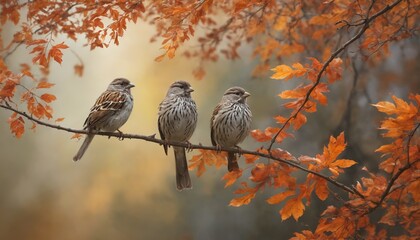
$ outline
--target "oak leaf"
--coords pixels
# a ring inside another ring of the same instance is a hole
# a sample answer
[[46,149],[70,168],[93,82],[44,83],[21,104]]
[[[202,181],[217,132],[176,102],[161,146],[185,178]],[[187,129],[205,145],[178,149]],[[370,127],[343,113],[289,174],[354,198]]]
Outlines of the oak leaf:
[[297,221],[303,214],[305,207],[303,203],[302,202],[301,198],[297,197],[296,197],[287,201],[283,208],[280,211],[281,219],[284,220],[285,220],[292,216]]

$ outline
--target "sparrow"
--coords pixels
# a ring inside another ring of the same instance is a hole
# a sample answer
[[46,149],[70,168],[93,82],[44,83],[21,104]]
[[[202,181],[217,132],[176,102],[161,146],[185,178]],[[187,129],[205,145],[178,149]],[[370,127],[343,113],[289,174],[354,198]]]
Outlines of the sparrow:
[[[252,113],[246,101],[250,94],[240,87],[233,87],[226,90],[221,100],[214,110],[212,116],[210,124],[211,126],[211,141],[213,146],[222,147],[235,147],[240,148],[236,145],[243,141],[249,133],[252,120]],[[228,172],[232,171],[239,170],[236,154],[234,153],[228,152]]]
[[[159,106],[158,119],[158,126],[161,139],[167,141],[188,142],[192,135],[196,127],[197,121],[197,113],[195,101],[191,97],[191,92],[194,91],[189,83],[185,81],[176,81],[170,85],[169,89],[167,92],[166,96]],[[173,146],[174,151],[176,170],[176,182],[178,190],[189,189],[193,187],[190,179],[186,157],[185,148],[183,147],[177,147]],[[168,149],[168,145],[163,145],[166,156]]]
[[84,141],[76,155],[73,158],[74,162],[80,160],[84,154],[94,137],[96,132],[102,131],[111,132],[117,131],[123,133],[118,129],[125,124],[131,114],[133,106],[133,98],[131,92],[131,88],[135,86],[129,82],[131,81],[124,78],[117,78],[110,83],[106,91],[102,93],[96,101],[84,123],[84,130],[89,131]]

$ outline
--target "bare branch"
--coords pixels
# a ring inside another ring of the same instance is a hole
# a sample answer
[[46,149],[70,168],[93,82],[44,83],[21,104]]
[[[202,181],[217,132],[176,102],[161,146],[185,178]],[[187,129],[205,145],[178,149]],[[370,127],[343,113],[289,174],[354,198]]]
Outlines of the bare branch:
[[[321,178],[342,189],[347,192],[358,195],[362,198],[365,198],[362,194],[355,189],[347,186],[346,185],[320,173],[310,170],[302,166],[297,163],[287,160],[275,157],[270,154],[265,154],[257,151],[253,151],[242,149],[232,148],[226,147],[204,146],[201,143],[197,144],[191,144],[186,142],[164,141],[160,139],[155,138],[155,134],[149,136],[134,134],[121,134],[117,132],[97,132],[96,135],[120,138],[137,139],[156,143],[161,145],[165,144],[173,146],[185,147],[191,149],[196,149],[211,150],[216,151],[220,150],[228,152],[243,154],[248,154],[261,157],[271,159],[280,162],[314,175]],[[0,104],[0,107],[9,110],[18,114],[40,125],[51,128],[68,132],[82,134],[86,134],[89,132],[85,130],[80,130],[69,128],[64,127],[48,123],[35,118],[26,113],[13,108],[11,106],[5,105]]]

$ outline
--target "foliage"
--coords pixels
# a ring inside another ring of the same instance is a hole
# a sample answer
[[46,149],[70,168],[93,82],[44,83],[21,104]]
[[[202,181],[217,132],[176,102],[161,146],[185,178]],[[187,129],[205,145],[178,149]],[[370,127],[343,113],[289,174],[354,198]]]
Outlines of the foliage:
[[[314,156],[294,156],[285,150],[272,147],[293,136],[292,131],[297,131],[308,122],[309,113],[316,112],[320,105],[327,105],[328,99],[326,95],[332,84],[342,78],[344,70],[355,62],[348,49],[351,44],[368,66],[375,66],[390,56],[390,44],[403,43],[418,31],[418,12],[420,1],[416,0],[374,1],[362,0],[312,1],[290,0],[283,1],[267,0],[245,1],[191,0],[179,1],[89,1],[85,0],[69,1],[1,1],[0,31],[4,32],[8,24],[14,25],[16,30],[10,42],[0,38],[0,106],[10,110],[24,105],[32,118],[40,120],[53,119],[53,111],[49,104],[57,99],[51,92],[54,85],[48,82],[48,70],[53,62],[61,64],[63,54],[67,53],[69,48],[66,42],[56,42],[57,36],[66,36],[69,40],[78,41],[84,38],[91,50],[118,44],[130,22],[144,21],[156,26],[156,34],[151,41],[162,39],[162,54],[156,57],[156,61],[173,58],[180,50],[184,56],[199,59],[198,64],[193,73],[196,78],[201,79],[205,76],[204,62],[216,61],[222,56],[231,60],[239,59],[238,49],[245,43],[253,47],[253,56],[259,63],[252,73],[256,76],[267,76],[272,71],[271,79],[285,81],[299,81],[299,85],[293,89],[282,91],[278,96],[286,101],[283,106],[291,112],[286,116],[278,115],[273,117],[279,125],[251,131],[251,135],[255,141],[267,143],[267,147],[243,155],[248,168],[224,174],[225,187],[232,186],[250,168],[249,181],[242,181],[229,205],[237,207],[248,204],[265,188],[272,188],[275,193],[267,199],[267,203],[279,206],[281,220],[292,217],[297,221],[310,206],[313,196],[322,201],[337,197],[331,190],[332,185],[349,194],[339,199],[338,203],[327,207],[321,215],[316,229],[295,233],[294,239],[393,238],[415,238],[419,233],[419,184],[420,150],[417,130],[420,124],[420,94],[411,94],[408,101],[392,95],[393,102],[383,101],[373,105],[379,111],[387,115],[380,128],[391,142],[380,147],[375,151],[382,154],[382,159],[378,160],[379,173],[363,168],[367,176],[361,178],[354,187],[340,183],[338,178],[344,174],[346,169],[356,164],[356,160],[339,158],[346,147],[345,135],[331,136],[322,153]],[[219,167],[226,164],[225,156],[212,150],[201,149],[191,160],[190,169],[197,169],[197,176],[203,175],[208,165]],[[9,69],[7,59],[20,46],[28,48],[32,57],[32,63],[22,62],[20,71]],[[19,138],[24,134],[27,116],[15,111],[8,120],[12,134]],[[405,236],[396,236],[386,230],[385,226],[402,226]],[[377,209],[383,209],[385,213],[376,224],[369,215]],[[199,43],[199,47],[182,50],[182,46],[193,37]],[[75,74],[82,76],[84,67],[82,62],[74,66]],[[302,170],[307,174],[302,178],[296,174]],[[32,121],[32,129],[40,122]],[[299,59],[289,64],[288,59]],[[64,119],[57,118],[56,123]]]

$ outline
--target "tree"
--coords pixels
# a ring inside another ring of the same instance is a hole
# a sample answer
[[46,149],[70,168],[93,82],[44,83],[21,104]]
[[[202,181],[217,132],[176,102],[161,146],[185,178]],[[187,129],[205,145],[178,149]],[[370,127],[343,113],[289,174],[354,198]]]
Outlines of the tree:
[[[178,57],[196,58],[198,63],[193,75],[199,80],[205,76],[205,61],[216,61],[222,56],[230,60],[239,59],[238,48],[246,43],[253,48],[253,55],[259,63],[252,74],[257,77],[264,77],[271,74],[271,79],[298,82],[298,87],[280,93],[279,97],[286,101],[283,107],[290,110],[289,114],[273,116],[279,125],[251,131],[251,136],[265,146],[254,151],[223,148],[224,151],[242,153],[251,171],[251,179],[243,181],[230,205],[237,207],[250,203],[263,188],[273,188],[280,192],[268,198],[267,203],[281,206],[280,215],[282,220],[292,217],[297,221],[310,206],[311,200],[317,198],[323,201],[329,198],[338,198],[338,203],[327,207],[321,215],[316,228],[295,234],[295,239],[386,238],[414,239],[419,233],[419,220],[418,213],[420,152],[418,130],[420,123],[420,95],[414,92],[406,98],[392,96],[392,101],[381,101],[373,105],[378,111],[387,115],[379,126],[388,142],[375,150],[383,156],[378,158],[377,171],[362,167],[366,177],[359,178],[355,186],[341,181],[338,177],[347,175],[346,169],[363,160],[338,157],[346,150],[345,134],[341,132],[331,137],[321,153],[314,156],[295,156],[276,146],[304,126],[320,105],[326,105],[328,101],[326,94],[333,84],[352,72],[342,69],[352,69],[354,86],[364,76],[368,76],[393,54],[391,47],[414,48],[418,51],[417,41],[419,1],[409,0],[381,1],[370,0],[308,1],[288,0],[230,1],[202,0],[198,1],[77,1],[1,1],[1,32],[6,23],[15,24],[16,30],[11,40],[1,39],[0,84],[0,107],[13,112],[8,120],[12,134],[19,138],[24,134],[26,123],[32,123],[32,129],[38,124],[51,128],[75,133],[76,138],[86,131],[61,127],[50,121],[53,117],[53,110],[49,104],[57,98],[52,92],[39,94],[40,90],[48,90],[54,85],[48,82],[48,70],[51,62],[61,63],[63,55],[69,47],[65,42],[56,42],[57,37],[63,35],[76,42],[85,37],[91,50],[119,44],[129,22],[143,21],[156,26],[156,34],[152,41],[162,40],[162,55],[156,57],[156,61]],[[191,148],[200,150],[190,161],[190,169],[197,169],[197,175],[204,174],[206,166],[226,164],[224,157],[216,152],[214,147],[191,144]],[[32,64],[22,63],[20,70],[10,69],[6,59],[20,47],[26,47],[32,56]],[[227,188],[240,178],[244,170],[227,173],[224,177]],[[150,142],[163,143],[153,136],[124,134],[125,138],[142,139]],[[348,108],[339,130],[349,131],[351,108]],[[196,39],[200,47],[183,49],[190,39]],[[387,230],[387,226],[397,226],[403,230],[397,235]],[[82,76],[84,67],[82,63],[74,66],[75,73]],[[378,223],[373,222],[372,213],[378,211],[382,214]],[[170,142],[171,145],[188,147],[186,143]],[[341,190],[340,195],[330,194],[332,188]],[[32,79],[32,85],[23,84],[22,79]],[[106,136],[121,137],[115,133],[99,133]],[[296,171],[305,173],[304,177],[296,177]],[[354,101],[353,90],[348,101]]]

